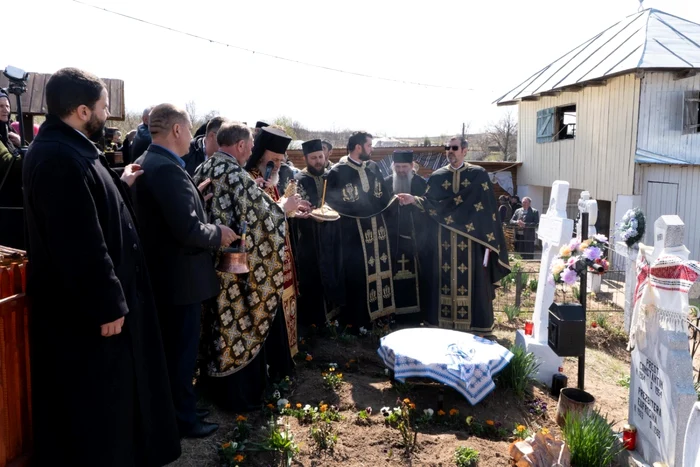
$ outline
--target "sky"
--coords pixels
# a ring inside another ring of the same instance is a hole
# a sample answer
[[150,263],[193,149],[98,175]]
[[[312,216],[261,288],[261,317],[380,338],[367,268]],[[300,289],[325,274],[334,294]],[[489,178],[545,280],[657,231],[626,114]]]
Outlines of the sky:
[[[6,17],[4,37],[14,38],[0,53],[0,68],[10,64],[30,72],[50,73],[67,66],[81,67],[103,78],[123,79],[127,109],[139,111],[147,106],[167,102],[184,107],[188,101],[195,101],[198,114],[214,111],[229,118],[250,123],[286,116],[313,130],[367,130],[375,135],[417,137],[460,133],[464,122],[472,133],[480,131],[516,107],[497,107],[493,101],[557,58],[638,9],[639,0],[535,0],[528,2],[512,0],[403,0],[345,1],[335,0],[217,0],[172,1],[149,0],[23,0],[22,11],[33,12],[31,24]],[[644,5],[700,23],[700,2],[695,0],[644,0]],[[89,6],[103,8],[209,39],[204,40],[159,28]],[[293,60],[346,71],[345,73],[299,64]],[[354,73],[384,78],[367,78]]]

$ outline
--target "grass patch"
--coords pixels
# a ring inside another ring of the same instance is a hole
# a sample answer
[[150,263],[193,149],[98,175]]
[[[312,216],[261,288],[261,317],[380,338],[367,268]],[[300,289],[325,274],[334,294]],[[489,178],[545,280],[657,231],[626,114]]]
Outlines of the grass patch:
[[526,395],[530,391],[529,387],[539,367],[534,354],[526,352],[524,348],[513,344],[509,350],[513,353],[513,357],[507,367],[500,372],[497,376],[496,382],[499,387],[507,389],[511,389],[518,398],[524,399]]
[[576,466],[599,467],[607,467],[611,465],[617,456],[624,448],[618,440],[616,435],[612,430],[613,422],[609,422],[597,411],[584,413],[572,412],[566,413],[564,426],[562,432],[571,452],[571,464]]

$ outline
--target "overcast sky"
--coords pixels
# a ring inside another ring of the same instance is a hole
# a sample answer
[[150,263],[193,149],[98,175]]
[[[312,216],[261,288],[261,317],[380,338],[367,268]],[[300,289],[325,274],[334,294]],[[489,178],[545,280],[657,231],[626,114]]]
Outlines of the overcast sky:
[[[528,2],[512,0],[349,1],[335,0],[271,0],[267,1],[211,0],[176,1],[172,0],[83,0],[89,4],[246,49],[341,70],[396,80],[423,83],[441,87],[419,86],[320,69],[220,45],[165,30],[68,0],[24,0],[16,14],[31,21],[13,19],[9,4],[3,9],[5,40],[0,60],[32,72],[52,72],[64,66],[78,66],[105,78],[124,79],[126,108],[139,111],[147,105],[168,102],[181,106],[195,100],[198,114],[215,110],[227,117],[251,123],[288,115],[310,129],[363,129],[378,135],[417,137],[461,132],[462,121],[468,123],[474,133],[512,107],[498,108],[492,102],[536,71],[624,17],[637,12],[637,0],[533,0]],[[643,4],[700,23],[700,0],[646,0]]]

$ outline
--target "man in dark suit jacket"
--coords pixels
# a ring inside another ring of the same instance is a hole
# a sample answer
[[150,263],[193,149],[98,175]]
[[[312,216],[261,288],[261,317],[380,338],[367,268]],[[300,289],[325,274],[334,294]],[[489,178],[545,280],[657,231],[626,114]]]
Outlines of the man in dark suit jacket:
[[212,250],[229,244],[238,237],[228,226],[207,224],[203,198],[197,187],[186,172],[182,158],[187,153],[191,136],[191,124],[187,113],[169,104],[160,104],[151,110],[149,126],[153,141],[137,162],[145,172],[132,188],[137,217],[142,227],[142,237],[160,316],[172,391],[181,437],[204,437],[214,432],[219,426],[199,420],[207,413],[197,413],[195,392],[192,383],[198,350],[202,301],[218,295],[220,286],[214,267]]
[[149,114],[153,107],[147,107],[142,114],[142,124],[138,125],[136,134],[130,148],[130,160],[134,160],[142,155],[151,143],[152,139],[149,129]]

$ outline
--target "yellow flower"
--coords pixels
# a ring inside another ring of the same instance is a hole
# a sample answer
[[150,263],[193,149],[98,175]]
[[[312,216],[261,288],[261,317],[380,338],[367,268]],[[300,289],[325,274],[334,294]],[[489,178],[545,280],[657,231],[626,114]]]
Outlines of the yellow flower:
[[313,357],[309,354],[307,354],[305,358],[306,361],[312,361],[313,359]]
[[327,375],[327,373],[326,372],[322,372],[322,377],[326,377]]
[[287,403],[285,406],[285,409],[289,409],[291,408],[291,404]]
[[582,252],[587,248],[589,247],[591,242],[590,239],[584,241],[579,245],[578,250]]
[[297,409],[301,409],[302,408],[302,404],[301,403],[297,403],[296,406]]
[[413,403],[409,403],[409,405],[410,409],[414,410],[416,409],[416,405]]
[[326,412],[328,408],[328,405],[326,404],[324,404],[320,406],[320,412]]
[[402,401],[406,404],[409,404],[411,402],[409,398],[406,398]]
[[335,368],[334,367],[330,367],[329,370],[330,372],[334,372],[335,370]]
[[342,378],[343,376],[343,374],[342,373],[338,373],[337,376],[338,378]]
[[437,412],[439,416],[444,416],[446,413],[442,410],[438,410],[438,412]]
[[231,442],[228,442],[222,445],[223,450],[224,449],[228,449],[231,445]]
[[552,273],[555,274],[560,274],[565,268],[567,266],[563,263],[558,263],[560,264],[555,264],[552,268]]
[[458,415],[459,414],[459,410],[458,410],[455,408],[454,408],[449,411],[450,416]]
[[516,427],[516,431],[521,432],[525,431],[526,429],[527,428],[523,425],[519,425]]
[[571,256],[572,252],[569,246],[567,245],[565,245],[560,248],[559,255],[563,257],[567,257]]
[[544,435],[546,435],[550,433],[550,431],[547,427],[541,429],[541,433]]
[[236,419],[236,422],[243,422],[247,420],[247,417],[240,415],[238,415]]
[[239,462],[241,462],[246,458],[241,454],[240,453],[233,457],[234,461]]
[[496,423],[492,420],[486,420],[485,423],[490,426],[494,426],[495,424]]

